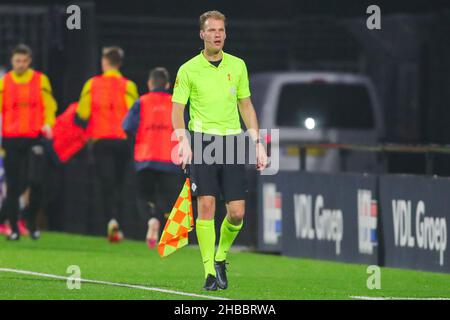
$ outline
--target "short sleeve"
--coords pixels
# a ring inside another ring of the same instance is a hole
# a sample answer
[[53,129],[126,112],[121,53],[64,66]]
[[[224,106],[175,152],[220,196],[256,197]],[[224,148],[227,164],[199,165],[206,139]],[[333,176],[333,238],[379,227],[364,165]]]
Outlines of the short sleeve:
[[42,75],[41,81],[44,106],[44,123],[48,125],[53,126],[55,122],[55,118],[57,109],[57,104],[52,94],[52,90],[50,82],[47,76],[43,74]]
[[249,85],[249,81],[247,68],[245,63],[246,62],[242,61],[242,70],[238,85],[237,92],[237,98],[239,99],[243,99],[251,96]]
[[48,92],[46,93],[52,94],[52,88],[50,82],[48,78],[45,74],[42,74],[41,82],[42,88],[42,90]]
[[127,108],[130,109],[134,102],[139,98],[138,91],[136,84],[133,81],[129,80],[127,81],[126,92],[126,100]]
[[1,79],[0,77],[0,112],[2,112],[2,108],[3,102],[2,104],[3,98],[3,85],[4,87],[3,83],[4,75]]
[[190,90],[191,92],[190,85],[188,75],[186,71],[182,66],[178,71],[177,76],[174,85],[172,100],[172,102],[179,103],[185,105],[186,105],[188,100],[190,96]]
[[90,116],[91,110],[91,87],[92,79],[89,79],[84,85],[81,93],[76,113],[77,113],[78,117],[83,120],[87,120]]

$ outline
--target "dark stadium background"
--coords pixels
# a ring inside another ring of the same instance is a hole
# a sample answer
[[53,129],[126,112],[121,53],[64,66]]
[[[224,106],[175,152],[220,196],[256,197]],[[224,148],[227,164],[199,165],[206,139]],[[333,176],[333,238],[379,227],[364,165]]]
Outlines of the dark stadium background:
[[[100,48],[105,45],[121,45],[126,55],[123,73],[137,83],[141,94],[146,90],[145,85],[149,69],[156,66],[166,66],[173,77],[181,64],[199,51],[201,44],[198,34],[198,15],[204,11],[214,9],[222,10],[228,17],[226,51],[237,54],[246,60],[250,74],[263,71],[284,70],[334,70],[367,74],[374,82],[384,109],[386,129],[385,142],[420,144],[432,143],[445,144],[450,143],[450,39],[450,3],[446,1],[295,1],[280,0],[276,1],[98,1],[94,2],[32,1],[13,1],[0,3],[0,65],[8,67],[10,49],[20,40],[30,44],[35,53],[34,66],[48,73],[61,111],[78,98],[83,82],[100,71],[99,58]],[[97,183],[91,178],[93,170],[88,150],[84,150],[65,168],[54,169],[51,175],[47,195],[46,217],[44,221],[49,229],[103,235],[106,228],[105,217],[99,216]],[[123,219],[124,235],[142,239],[146,229],[145,221],[138,217],[132,200],[135,194],[133,177],[129,174],[129,216]],[[396,155],[389,158],[389,172],[424,173],[424,157],[420,155]],[[364,32],[367,15],[365,10],[369,4],[379,4],[382,15],[382,28],[371,38]],[[65,26],[67,15],[65,10],[68,4],[79,4],[82,11],[82,30],[69,32]],[[450,175],[449,157],[436,156],[435,174]],[[239,244],[254,245],[256,230],[240,235]],[[248,217],[249,224],[254,223],[254,218]],[[23,5],[21,12],[13,9]]]

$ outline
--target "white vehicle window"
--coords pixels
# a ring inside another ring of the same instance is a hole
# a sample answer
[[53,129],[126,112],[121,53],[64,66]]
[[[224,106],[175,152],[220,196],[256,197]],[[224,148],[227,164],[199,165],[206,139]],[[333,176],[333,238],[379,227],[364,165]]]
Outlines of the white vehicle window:
[[276,122],[278,126],[306,128],[309,129],[325,129],[329,128],[342,129],[374,129],[374,120],[373,111],[370,98],[366,87],[362,85],[325,83],[302,83],[290,84],[283,86],[280,94],[279,105]]

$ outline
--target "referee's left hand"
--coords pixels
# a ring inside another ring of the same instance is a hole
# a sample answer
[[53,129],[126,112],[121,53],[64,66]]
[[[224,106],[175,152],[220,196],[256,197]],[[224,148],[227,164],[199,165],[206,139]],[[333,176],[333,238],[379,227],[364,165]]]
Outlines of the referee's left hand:
[[263,144],[259,142],[259,143],[256,144],[256,157],[257,163],[256,168],[259,172],[260,171],[264,170],[267,166],[268,161],[266,152]]

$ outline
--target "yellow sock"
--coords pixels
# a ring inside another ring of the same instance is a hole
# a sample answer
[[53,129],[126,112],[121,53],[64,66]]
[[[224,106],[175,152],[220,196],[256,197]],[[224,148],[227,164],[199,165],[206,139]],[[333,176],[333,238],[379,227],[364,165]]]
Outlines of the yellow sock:
[[235,226],[228,221],[227,217],[225,217],[221,226],[220,235],[219,246],[215,258],[216,261],[222,261],[226,260],[227,254],[243,225],[243,220],[239,226]]
[[204,220],[196,219],[196,232],[200,249],[205,271],[205,279],[209,273],[216,277],[216,272],[214,266],[214,262],[215,240],[216,236],[215,233],[214,220]]

